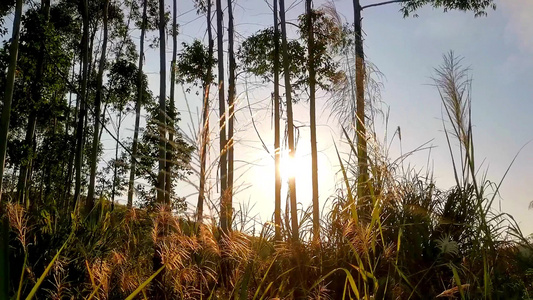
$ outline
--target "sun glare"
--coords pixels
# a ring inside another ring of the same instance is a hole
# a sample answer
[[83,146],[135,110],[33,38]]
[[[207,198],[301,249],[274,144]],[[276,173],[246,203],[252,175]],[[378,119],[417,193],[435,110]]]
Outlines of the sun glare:
[[280,171],[282,179],[285,182],[291,178],[299,177],[303,174],[310,173],[310,161],[306,161],[303,156],[300,156],[297,151],[294,157],[289,156],[289,151],[284,151],[281,156],[280,167]]

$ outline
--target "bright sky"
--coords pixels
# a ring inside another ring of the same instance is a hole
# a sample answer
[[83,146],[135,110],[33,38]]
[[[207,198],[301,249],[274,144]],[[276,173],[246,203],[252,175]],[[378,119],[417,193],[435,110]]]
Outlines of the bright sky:
[[[426,7],[418,11],[419,17],[403,19],[396,4],[368,9],[363,12],[363,27],[365,34],[365,52],[367,59],[376,65],[385,76],[381,99],[390,107],[389,137],[399,125],[402,133],[401,147],[404,153],[430,141],[434,149],[413,155],[405,162],[418,170],[426,170],[429,153],[438,187],[447,188],[453,185],[453,171],[441,120],[441,100],[430,79],[434,68],[442,63],[442,55],[450,50],[463,57],[464,65],[471,68],[473,79],[472,110],[477,163],[482,173],[488,169],[488,179],[498,182],[521,147],[533,138],[533,120],[530,116],[533,106],[533,19],[529,14],[533,9],[533,2],[525,0],[504,1],[496,0],[497,11],[490,11],[487,17],[474,18],[473,13],[451,12],[446,13]],[[236,183],[241,190],[235,197],[235,208],[239,209],[239,203],[250,207],[250,216],[258,216],[264,221],[271,217],[274,209],[273,166],[273,134],[270,105],[270,86],[262,87],[251,83],[248,95],[244,94],[244,76],[239,76],[236,144],[235,148],[239,177]],[[496,208],[509,213],[519,222],[524,233],[533,233],[533,210],[527,210],[533,194],[533,144],[529,144],[520,153],[502,185]],[[318,101],[318,131],[320,202],[324,203],[334,193],[338,163],[332,141],[340,138],[337,122],[330,117],[323,98]],[[300,163],[296,163],[298,200],[306,209],[311,201],[310,150],[308,128],[308,106],[303,102],[295,106],[296,125],[301,125],[297,153]],[[234,14],[238,43],[247,36],[271,24],[271,11],[267,2],[256,0],[237,0]],[[181,25],[180,43],[196,37],[205,39],[205,17],[196,15],[190,1],[180,1],[178,10],[181,15],[178,21]],[[158,92],[158,50],[151,50],[147,57],[147,71],[155,72],[149,77],[152,90]],[[348,21],[352,22],[352,0],[337,0],[335,4],[339,13]],[[304,11],[304,1],[289,3],[288,19],[295,20],[296,16]],[[183,121],[190,124],[181,88],[177,87],[176,94]],[[201,99],[193,95],[187,95],[196,123]],[[251,114],[260,134],[271,154],[263,149],[251,122]],[[391,158],[400,156],[400,146],[397,139],[391,149]],[[196,194],[188,198],[192,208],[196,203]],[[184,187],[181,194],[187,194],[195,189]],[[213,111],[212,127],[218,118]],[[378,2],[362,0],[362,5]],[[315,7],[322,5],[324,1],[315,1]],[[248,108],[248,100],[252,105],[252,114]],[[286,195],[285,187],[281,195]],[[215,148],[219,141],[214,140]],[[377,134],[383,136],[383,130]]]

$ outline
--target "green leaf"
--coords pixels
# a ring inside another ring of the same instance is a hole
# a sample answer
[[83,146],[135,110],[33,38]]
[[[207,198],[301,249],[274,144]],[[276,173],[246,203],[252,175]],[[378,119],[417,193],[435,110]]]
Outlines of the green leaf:
[[131,300],[135,298],[152,280],[161,272],[165,269],[166,265],[164,265],[160,268],[154,273],[137,288],[133,293],[128,296],[125,300]]

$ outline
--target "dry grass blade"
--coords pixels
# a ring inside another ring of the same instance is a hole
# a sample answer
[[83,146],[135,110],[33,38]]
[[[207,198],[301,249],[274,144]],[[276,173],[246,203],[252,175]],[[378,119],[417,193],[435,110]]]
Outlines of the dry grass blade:
[[[456,286],[454,287],[446,290],[435,297],[440,298],[449,298],[451,299],[456,297],[460,290],[458,286]],[[460,286],[462,290],[467,290],[470,286],[470,284],[464,284]]]
[[166,266],[164,265],[154,273],[137,288],[133,293],[128,296],[125,300],[131,300],[135,299],[136,296],[143,291],[152,280],[160,273],[164,270]]

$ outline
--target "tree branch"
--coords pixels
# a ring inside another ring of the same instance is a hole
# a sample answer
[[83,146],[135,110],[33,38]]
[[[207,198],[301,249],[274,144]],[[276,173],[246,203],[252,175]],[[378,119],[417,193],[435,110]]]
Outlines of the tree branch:
[[406,2],[409,0],[390,0],[392,1],[388,1],[377,3],[366,5],[361,7],[361,10],[363,10],[367,8],[381,6],[394,3]]

